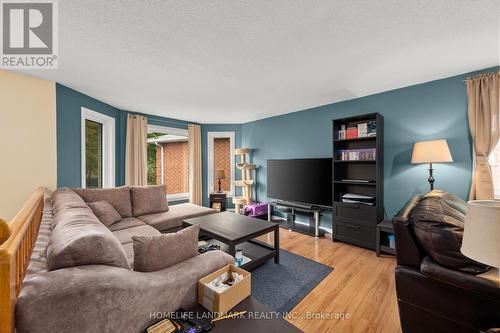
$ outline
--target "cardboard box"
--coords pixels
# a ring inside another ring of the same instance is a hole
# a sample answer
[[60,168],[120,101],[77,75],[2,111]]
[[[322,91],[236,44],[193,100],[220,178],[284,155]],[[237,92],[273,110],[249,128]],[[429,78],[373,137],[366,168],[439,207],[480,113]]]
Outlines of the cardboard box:
[[[220,269],[203,278],[198,281],[198,303],[200,304],[208,310],[212,312],[226,313],[246,298],[251,295],[251,274],[244,270],[233,265],[228,265]],[[243,276],[243,280],[219,293],[207,287],[207,284],[226,272],[235,272]]]

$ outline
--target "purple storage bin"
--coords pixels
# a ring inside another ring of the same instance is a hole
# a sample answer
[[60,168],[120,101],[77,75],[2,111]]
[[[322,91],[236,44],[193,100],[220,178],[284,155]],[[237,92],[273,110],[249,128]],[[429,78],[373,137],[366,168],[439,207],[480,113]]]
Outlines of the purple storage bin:
[[244,205],[244,214],[249,216],[252,217],[256,217],[264,215],[268,213],[268,204],[266,203],[255,202],[247,205]]

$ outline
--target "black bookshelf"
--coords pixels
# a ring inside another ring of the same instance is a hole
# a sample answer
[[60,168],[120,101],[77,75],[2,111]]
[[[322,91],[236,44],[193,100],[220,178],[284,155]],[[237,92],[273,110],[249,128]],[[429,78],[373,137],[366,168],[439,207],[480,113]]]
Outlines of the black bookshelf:
[[[372,113],[352,117],[333,120],[333,157],[332,162],[333,182],[332,186],[333,196],[332,206],[333,210],[333,241],[341,241],[372,249],[376,248],[376,226],[384,217],[383,202],[383,137],[384,133],[383,116],[377,113]],[[370,121],[375,122],[376,126],[376,135],[372,136],[353,138],[339,138],[339,132],[342,125],[354,127],[361,123],[366,123]],[[367,160],[343,160],[340,151],[345,150],[351,151],[357,149],[374,149],[376,156]],[[360,203],[352,203],[342,202],[342,196],[348,193],[375,197],[374,205],[370,206]]]

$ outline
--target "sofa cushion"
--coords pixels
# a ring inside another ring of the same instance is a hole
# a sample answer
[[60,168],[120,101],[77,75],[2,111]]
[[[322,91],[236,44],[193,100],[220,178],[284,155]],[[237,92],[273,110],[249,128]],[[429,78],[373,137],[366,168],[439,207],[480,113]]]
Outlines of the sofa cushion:
[[86,265],[107,265],[121,267],[130,269],[127,260],[126,255],[120,243],[110,230],[99,221],[88,207],[83,208],[74,208],[66,210],[54,216],[54,220],[59,220],[53,229],[48,243],[47,254],[49,269],[54,270],[67,267]]
[[140,216],[138,218],[148,224],[163,232],[171,229],[176,228],[181,226],[183,220],[195,217],[216,213],[216,210],[209,208],[188,203],[184,203],[182,204],[172,205],[169,207],[169,211],[161,213],[151,214]]
[[132,202],[133,216],[138,216],[163,212],[168,211],[169,208],[166,196],[166,185],[155,185],[153,186],[131,186],[131,198]]
[[406,220],[409,218],[410,214],[413,209],[418,203],[422,197],[418,194],[415,194],[415,195],[411,197],[409,201],[405,204],[395,216],[404,220]]
[[184,229],[175,233],[171,233],[154,236],[133,236],[134,260],[134,270],[144,272],[158,271],[169,267],[193,257],[197,256],[198,252],[198,237],[200,228],[198,224]]
[[131,242],[122,245],[124,249],[127,259],[129,265],[133,270],[134,264],[134,255],[133,246],[133,242]]
[[441,191],[432,191],[423,197],[411,212],[411,219],[416,238],[429,257],[442,266],[472,274],[477,274],[486,271],[489,267],[464,256],[460,251],[462,240],[465,220],[465,216],[463,208],[465,204],[460,198]]
[[125,244],[133,241],[132,238],[134,236],[152,236],[162,234],[158,230],[148,225],[143,225],[130,228],[118,230],[112,232],[114,236],[118,239],[121,244]]
[[87,206],[83,199],[77,194],[75,192],[68,188],[63,187],[58,189],[54,191],[51,197],[52,201],[52,210],[54,215],[60,212],[65,209],[78,208],[82,208]]
[[90,202],[87,204],[92,211],[96,216],[104,225],[108,227],[117,222],[121,221],[122,219],[120,215],[116,210],[109,202],[105,200],[100,200],[102,201]]
[[94,202],[104,200],[108,201],[118,212],[121,216],[123,218],[132,216],[132,209],[130,193],[130,186],[124,186],[115,188],[83,189],[72,189],[82,197],[85,202]]
[[146,223],[134,217],[127,217],[129,218],[125,218],[120,221],[109,226],[110,231],[115,231],[139,226],[144,225],[146,225]]

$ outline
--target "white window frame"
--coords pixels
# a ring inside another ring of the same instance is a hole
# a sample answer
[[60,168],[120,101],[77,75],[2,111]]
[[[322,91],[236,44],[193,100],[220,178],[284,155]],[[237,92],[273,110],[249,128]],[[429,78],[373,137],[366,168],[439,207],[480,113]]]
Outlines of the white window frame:
[[227,132],[207,132],[207,157],[208,155],[207,171],[208,175],[207,176],[208,181],[207,192],[208,197],[215,191],[214,186],[214,140],[220,138],[229,138],[230,142],[230,191],[226,193],[228,197],[232,197],[235,192],[234,188],[235,176],[235,162],[234,158],[235,144],[235,131],[229,131]]
[[[171,127],[154,125],[149,125],[147,129],[148,133],[151,132],[155,132],[174,135],[184,136],[189,138],[188,129],[183,129]],[[167,201],[171,202],[189,200],[189,192],[184,192],[186,193],[167,194]],[[161,177],[162,184],[165,184],[163,172],[164,168],[164,163],[162,157],[161,165],[162,170]],[[163,146],[162,149],[162,155],[163,157]],[[188,172],[189,175],[189,169]]]
[[115,187],[115,118],[91,110],[83,107],[81,109],[81,187],[86,188],[86,139],[85,122],[88,120],[102,124],[102,188],[110,188]]

